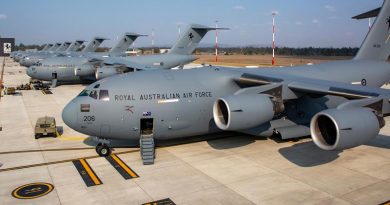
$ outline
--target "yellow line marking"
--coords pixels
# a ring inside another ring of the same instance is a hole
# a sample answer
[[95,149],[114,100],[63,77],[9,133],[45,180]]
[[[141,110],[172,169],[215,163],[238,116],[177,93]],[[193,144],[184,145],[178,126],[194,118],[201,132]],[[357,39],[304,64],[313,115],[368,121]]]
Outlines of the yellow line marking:
[[80,159],[80,161],[82,165],[87,172],[88,174],[96,185],[100,185],[101,183],[99,179],[97,177],[93,172],[89,166],[86,162],[85,159]]
[[135,173],[126,166],[115,154],[111,155],[111,157],[126,171],[130,176],[134,178],[138,177]]
[[88,137],[72,137],[60,136],[62,137],[57,137],[58,139],[63,140],[70,140],[79,141],[84,140]]

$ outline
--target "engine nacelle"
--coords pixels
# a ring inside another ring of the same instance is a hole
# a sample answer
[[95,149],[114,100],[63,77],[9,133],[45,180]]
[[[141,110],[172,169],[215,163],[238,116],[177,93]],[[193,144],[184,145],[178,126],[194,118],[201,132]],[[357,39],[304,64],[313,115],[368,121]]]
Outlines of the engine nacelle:
[[310,127],[312,139],[317,146],[325,150],[340,150],[355,147],[365,143],[378,135],[380,128],[380,124],[376,115],[369,108],[355,108],[351,109],[329,109],[318,113],[312,118]]
[[96,68],[91,64],[85,64],[75,67],[74,72],[76,76],[93,76],[95,73]]
[[221,98],[215,101],[213,108],[213,114],[214,120],[216,124],[220,129],[225,130],[231,130],[229,131],[248,129],[260,125],[269,121],[273,118],[275,113],[274,108],[274,104],[269,95],[261,94],[252,94],[250,95],[234,95]]
[[96,71],[95,76],[97,80],[98,80],[114,75],[122,73],[118,71],[117,70],[115,67],[106,66],[102,67],[100,67],[96,69]]

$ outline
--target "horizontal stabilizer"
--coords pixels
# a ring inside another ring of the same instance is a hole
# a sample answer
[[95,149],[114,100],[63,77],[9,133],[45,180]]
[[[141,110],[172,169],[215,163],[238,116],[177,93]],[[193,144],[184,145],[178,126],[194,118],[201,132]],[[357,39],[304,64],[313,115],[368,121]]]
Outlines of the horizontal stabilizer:
[[377,17],[381,9],[381,7],[374,9],[370,11],[357,15],[351,18],[359,20],[361,19],[365,19],[368,18]]

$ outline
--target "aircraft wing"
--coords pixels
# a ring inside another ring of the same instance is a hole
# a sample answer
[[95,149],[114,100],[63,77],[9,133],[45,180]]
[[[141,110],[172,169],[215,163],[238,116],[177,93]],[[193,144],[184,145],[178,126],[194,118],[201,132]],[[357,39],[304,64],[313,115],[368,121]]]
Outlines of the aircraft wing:
[[245,87],[237,92],[236,94],[256,93],[264,93],[272,95],[284,101],[297,98],[303,95],[319,96],[330,95],[343,97],[350,100],[348,102],[340,105],[339,108],[344,108],[352,106],[356,106],[365,107],[374,105],[377,107],[370,107],[375,110],[386,115],[390,115],[390,90],[386,89],[372,87],[368,87],[360,85],[316,79],[299,77],[286,75],[274,77],[269,75],[265,76],[245,73],[238,79],[234,79],[239,86]]
[[124,67],[131,69],[142,70],[149,70],[156,69],[156,68],[140,64],[121,58],[111,57],[96,57],[88,60],[89,63],[99,63],[103,64],[107,66],[113,66],[125,68]]

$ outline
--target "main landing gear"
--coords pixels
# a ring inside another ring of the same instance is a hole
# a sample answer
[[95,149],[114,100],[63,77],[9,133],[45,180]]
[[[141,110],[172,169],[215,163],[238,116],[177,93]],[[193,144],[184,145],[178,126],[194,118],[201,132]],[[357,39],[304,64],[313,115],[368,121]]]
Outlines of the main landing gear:
[[111,154],[111,150],[110,147],[107,147],[109,146],[103,143],[99,143],[96,147],[96,152],[97,152],[99,156],[104,157],[109,156]]

